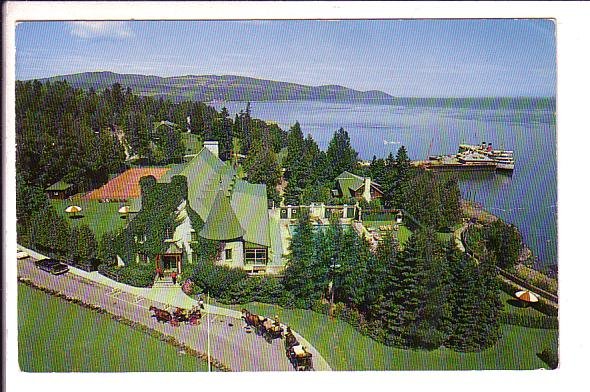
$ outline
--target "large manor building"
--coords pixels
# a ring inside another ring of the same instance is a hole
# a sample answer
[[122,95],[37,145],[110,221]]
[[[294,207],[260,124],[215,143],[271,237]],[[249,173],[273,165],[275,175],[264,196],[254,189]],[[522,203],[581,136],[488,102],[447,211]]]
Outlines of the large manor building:
[[[182,260],[192,264],[196,259],[190,244],[197,236],[220,242],[220,247],[216,262],[221,265],[242,268],[251,272],[276,272],[284,266],[283,255],[286,251],[282,247],[279,221],[268,207],[266,185],[262,184],[251,184],[239,178],[236,171],[229,162],[223,162],[217,155],[217,144],[208,142],[188,163],[173,168],[160,178],[157,182],[170,182],[173,176],[178,175],[186,177],[188,188],[188,198],[178,206],[176,213],[177,227],[169,240],[168,250],[157,262],[163,263],[162,267],[182,271]],[[187,206],[197,213],[204,223],[200,230],[194,227],[186,210]]]

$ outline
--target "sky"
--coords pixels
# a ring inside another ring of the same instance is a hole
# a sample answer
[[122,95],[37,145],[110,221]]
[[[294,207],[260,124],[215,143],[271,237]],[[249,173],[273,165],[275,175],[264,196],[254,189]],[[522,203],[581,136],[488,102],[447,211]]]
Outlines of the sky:
[[359,90],[379,90],[395,96],[446,97],[491,96],[554,96],[556,89],[556,56],[555,25],[552,20],[534,19],[475,19],[469,20],[297,20],[187,21],[20,22],[16,28],[16,80],[23,80],[90,71],[100,71],[165,76],[198,75],[238,75],[312,85],[336,84]]

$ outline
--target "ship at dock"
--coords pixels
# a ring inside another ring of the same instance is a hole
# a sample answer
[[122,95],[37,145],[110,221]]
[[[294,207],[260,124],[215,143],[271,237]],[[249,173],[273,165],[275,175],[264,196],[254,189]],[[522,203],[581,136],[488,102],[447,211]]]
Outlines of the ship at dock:
[[496,170],[507,171],[513,171],[515,166],[514,152],[511,150],[497,150],[492,148],[492,143],[488,143],[488,145],[484,142],[480,145],[475,145],[459,144],[459,153],[464,153],[473,152],[482,154],[487,156],[496,162],[497,166]]
[[429,156],[428,160],[420,161],[414,161],[412,165],[422,167],[428,170],[439,171],[502,171],[511,173],[514,169],[515,163],[513,151],[505,150],[494,150],[491,143],[486,144],[484,141],[481,145],[476,145],[460,144],[458,154],[435,156]]

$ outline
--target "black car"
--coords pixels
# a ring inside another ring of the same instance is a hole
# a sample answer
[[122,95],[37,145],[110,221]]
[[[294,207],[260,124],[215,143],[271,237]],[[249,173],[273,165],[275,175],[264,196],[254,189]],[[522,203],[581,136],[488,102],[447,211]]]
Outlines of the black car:
[[51,274],[56,275],[62,274],[68,272],[69,270],[68,266],[54,259],[44,259],[38,260],[34,263],[38,268]]

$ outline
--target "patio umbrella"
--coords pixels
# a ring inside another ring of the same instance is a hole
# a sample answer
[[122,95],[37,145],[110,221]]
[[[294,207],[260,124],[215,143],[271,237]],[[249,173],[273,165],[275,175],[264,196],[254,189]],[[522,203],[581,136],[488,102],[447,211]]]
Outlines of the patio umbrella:
[[538,296],[530,291],[526,290],[522,290],[524,291],[519,291],[515,293],[515,296],[519,299],[525,302],[538,302],[539,300]]
[[70,213],[77,213],[81,211],[82,209],[81,207],[74,205],[70,206],[65,209],[65,212]]
[[126,205],[119,208],[118,211],[122,216],[122,218],[127,218],[130,211],[130,207]]
[[130,207],[126,205],[119,208],[118,212],[122,214],[128,214],[130,210]]
[[78,213],[82,211],[82,208],[78,206],[74,205],[70,205],[72,206],[68,206],[65,210],[65,212],[73,214],[72,215],[72,217],[76,215]]

